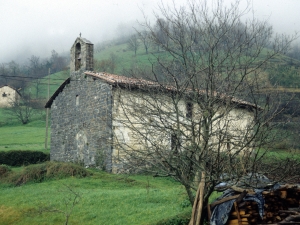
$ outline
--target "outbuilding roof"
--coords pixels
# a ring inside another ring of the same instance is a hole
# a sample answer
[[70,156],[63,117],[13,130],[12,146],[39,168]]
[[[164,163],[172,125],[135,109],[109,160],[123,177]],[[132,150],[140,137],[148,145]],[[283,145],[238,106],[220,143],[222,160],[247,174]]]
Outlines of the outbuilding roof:
[[9,85],[2,85],[1,87],[0,85],[0,89],[4,87],[8,87],[12,89],[18,93],[20,95],[21,95],[18,90],[13,87],[12,87]]

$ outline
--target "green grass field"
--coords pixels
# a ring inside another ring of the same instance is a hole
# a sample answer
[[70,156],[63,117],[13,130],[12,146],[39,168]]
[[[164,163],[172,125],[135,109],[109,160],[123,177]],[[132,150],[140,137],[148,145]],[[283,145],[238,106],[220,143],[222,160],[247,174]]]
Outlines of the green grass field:
[[[36,111],[30,122],[26,125],[22,125],[16,118],[12,116],[10,112],[5,109],[0,109],[0,151],[17,150],[38,150],[45,151],[45,139],[46,131],[45,112],[40,110]],[[50,130],[49,128],[48,143],[50,147]],[[47,152],[49,152],[49,146],[48,148]]]
[[155,224],[164,219],[170,218],[183,213],[189,214],[191,207],[186,204],[187,201],[185,192],[183,187],[173,180],[164,178],[154,178],[150,176],[139,176],[113,175],[98,171],[94,171],[94,175],[86,178],[74,178],[74,177],[58,180],[47,181],[43,183],[33,183],[14,188],[0,185],[1,192],[0,199],[0,224],[6,225],[11,224],[17,225],[36,224],[64,224],[66,220],[64,213],[69,212],[74,196],[71,191],[78,193],[81,197],[77,205],[75,205],[70,216],[69,224],[88,225],[101,224],[114,225]]
[[[9,110],[0,108],[0,151],[15,150],[39,150],[49,152],[50,146],[50,130],[49,128],[48,143],[48,148],[49,149],[45,150],[46,121],[46,110],[35,110],[35,111],[29,123],[23,126],[12,114]],[[63,71],[50,75],[50,97],[69,75],[69,71]],[[40,79],[39,90],[39,94],[38,98],[41,99],[42,104],[46,104],[48,92],[48,75],[44,78]],[[28,93],[34,98],[34,94],[36,89],[35,83],[31,83],[26,91]],[[50,127],[50,121],[49,124]]]

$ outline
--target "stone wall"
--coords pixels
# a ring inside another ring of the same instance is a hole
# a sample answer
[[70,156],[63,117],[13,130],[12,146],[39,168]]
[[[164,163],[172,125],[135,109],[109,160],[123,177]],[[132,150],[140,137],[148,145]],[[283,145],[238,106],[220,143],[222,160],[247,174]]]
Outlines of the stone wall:
[[112,150],[110,141],[112,133],[111,129],[112,125],[111,115],[112,109],[112,90],[110,85],[102,82],[98,79],[94,79],[85,75],[82,70],[72,74],[70,83],[66,85],[61,93],[55,99],[51,107],[51,150],[50,152],[51,160],[58,161],[67,161],[76,162],[88,166],[96,166],[111,171],[111,152]]

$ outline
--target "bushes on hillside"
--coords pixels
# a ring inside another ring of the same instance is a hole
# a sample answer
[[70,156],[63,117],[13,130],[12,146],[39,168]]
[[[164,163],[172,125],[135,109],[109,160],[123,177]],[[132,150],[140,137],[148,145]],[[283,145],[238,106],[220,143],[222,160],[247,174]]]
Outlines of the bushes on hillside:
[[44,153],[40,151],[27,151],[17,150],[14,150],[10,151],[1,151],[0,154],[0,164],[3,164],[11,166],[19,166],[33,164],[44,162],[50,160],[50,156],[48,153]]

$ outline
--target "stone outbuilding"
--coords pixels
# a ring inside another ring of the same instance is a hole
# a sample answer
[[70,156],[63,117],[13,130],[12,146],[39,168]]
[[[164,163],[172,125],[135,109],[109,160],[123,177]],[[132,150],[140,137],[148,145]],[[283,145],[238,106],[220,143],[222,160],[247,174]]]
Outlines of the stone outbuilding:
[[10,86],[6,85],[2,86],[0,86],[0,108],[11,107],[12,103],[18,100],[20,97],[21,96],[19,92],[14,88]]
[[[127,117],[130,113],[125,116],[124,111],[125,107],[131,108],[127,99],[133,99],[137,104],[142,101],[139,96],[147,96],[146,90],[155,90],[161,86],[156,83],[142,79],[131,78],[105,73],[99,73],[93,72],[93,44],[84,38],[78,37],[72,47],[71,51],[70,77],[62,84],[48,101],[44,107],[51,108],[51,142],[50,159],[56,161],[65,161],[76,162],[86,166],[94,166],[99,167],[111,172],[116,173],[122,170],[123,165],[121,160],[124,156],[124,152],[121,147],[133,150],[142,147],[139,144],[139,136],[135,133],[126,125]],[[241,119],[237,127],[247,126],[248,123],[252,121],[253,117],[251,110],[254,106],[247,102],[237,100],[233,100],[238,106],[234,113],[238,114]],[[187,116],[191,116],[191,110],[198,108],[192,106],[183,101],[180,110]],[[165,139],[160,143],[172,147],[172,134],[166,134],[165,137],[158,137]],[[168,98],[166,93],[160,91],[159,96],[164,105],[168,105]],[[170,87],[166,90],[169,92],[175,91]],[[150,114],[149,121],[153,119]],[[146,115],[140,115],[145,119]],[[133,108],[129,110],[136,111]]]

